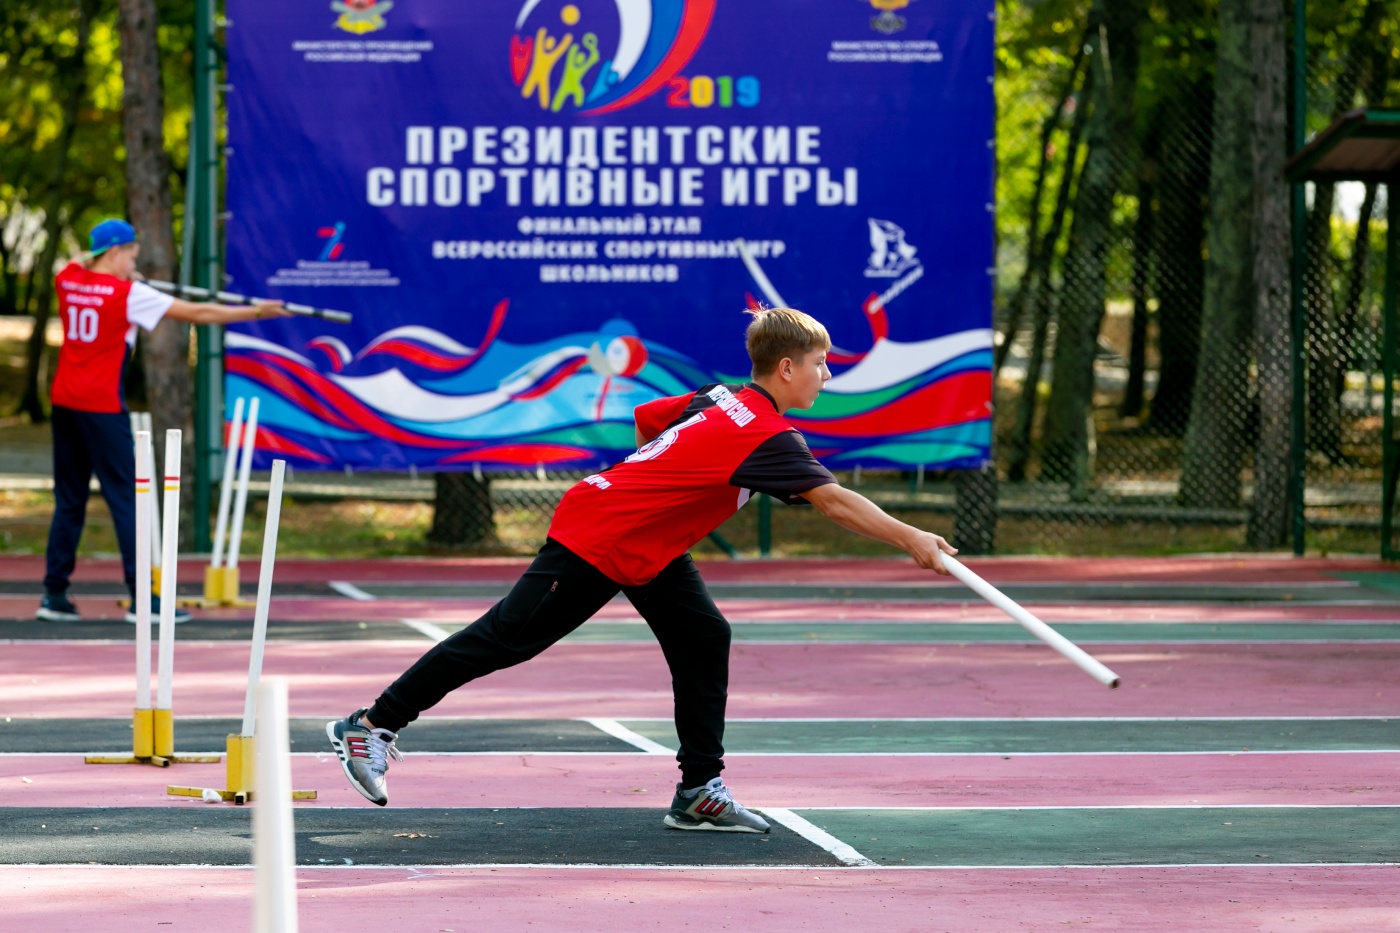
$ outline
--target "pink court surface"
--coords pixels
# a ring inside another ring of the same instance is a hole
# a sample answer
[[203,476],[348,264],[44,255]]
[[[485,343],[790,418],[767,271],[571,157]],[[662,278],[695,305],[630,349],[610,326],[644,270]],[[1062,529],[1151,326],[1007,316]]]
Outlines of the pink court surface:
[[[318,792],[295,806],[300,929],[491,930],[1205,930],[1400,931],[1400,571],[1375,561],[1232,557],[1154,559],[969,559],[966,564],[1118,672],[1123,687],[1110,692],[962,586],[897,560],[702,563],[702,572],[733,626],[726,778],[739,799],[775,824],[769,836],[677,833],[661,826],[676,776],[667,667],[644,624],[621,599],[540,658],[462,688],[401,735],[387,809],[371,806],[347,785],[324,737],[324,723],[370,700],[430,645],[472,621],[511,585],[523,560],[279,561],[263,675],[289,680],[293,786]],[[251,808],[167,795],[167,784],[221,788],[224,764],[87,765],[84,754],[129,752],[134,685],[133,627],[121,621],[119,565],[82,562],[72,592],[82,623],[35,623],[40,560],[0,559],[0,899],[9,929],[42,931],[247,930],[252,925]],[[173,688],[178,752],[218,753],[242,716],[252,610],[201,610],[177,631]],[[203,567],[182,563],[182,590],[194,594]],[[256,562],[243,571],[251,598]]]

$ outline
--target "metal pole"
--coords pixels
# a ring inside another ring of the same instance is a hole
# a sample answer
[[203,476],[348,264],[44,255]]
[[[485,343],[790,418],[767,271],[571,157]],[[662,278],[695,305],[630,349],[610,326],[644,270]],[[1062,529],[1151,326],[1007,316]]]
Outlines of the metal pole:
[[[191,143],[189,182],[195,189],[195,255],[193,265],[193,283],[212,290],[222,286],[217,228],[218,160],[216,150],[216,87],[218,64],[213,46],[214,0],[195,0],[195,70],[194,91],[195,131]],[[204,553],[210,549],[210,514],[213,481],[221,465],[222,431],[222,330],[209,324],[196,327],[197,335],[194,489],[194,550]]]
[[772,529],[771,525],[772,501],[766,494],[758,493],[758,541],[760,558],[767,558],[771,556]]
[[[1388,220],[1386,233],[1382,337],[1383,406],[1382,417],[1382,475],[1381,558],[1388,560],[1395,556],[1392,543],[1395,490],[1396,447],[1393,437],[1393,419],[1394,383],[1396,371],[1395,322],[1397,291],[1397,279],[1400,275],[1397,263],[1398,248],[1393,223]],[[1387,204],[1390,204],[1394,186],[1387,183]]]
[[[1306,349],[1304,344],[1305,314],[1303,277],[1306,258],[1305,243],[1306,209],[1303,182],[1291,186],[1291,223],[1292,257],[1290,272],[1291,307],[1292,393],[1291,493],[1290,498],[1293,553],[1298,557],[1304,555],[1306,530],[1304,500],[1306,486],[1305,467],[1305,408],[1306,402],[1305,377]],[[1304,144],[1306,124],[1306,0],[1295,0],[1293,15],[1293,39],[1291,137],[1292,151],[1297,152]]]

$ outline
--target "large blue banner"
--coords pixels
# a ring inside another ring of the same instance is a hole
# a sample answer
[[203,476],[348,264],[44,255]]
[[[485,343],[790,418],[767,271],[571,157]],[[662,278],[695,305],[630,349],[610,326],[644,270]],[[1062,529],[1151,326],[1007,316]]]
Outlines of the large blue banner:
[[479,0],[228,0],[228,284],[231,289],[353,312],[351,326],[294,318],[228,330],[226,398],[260,397],[259,460],[275,454],[309,468],[426,469],[597,467],[633,451],[632,411],[639,403],[750,374],[743,342],[747,306],[790,305],[818,317],[833,335],[832,379],[813,410],[788,415],[827,466],[970,467],[989,457],[993,215],[993,0]]

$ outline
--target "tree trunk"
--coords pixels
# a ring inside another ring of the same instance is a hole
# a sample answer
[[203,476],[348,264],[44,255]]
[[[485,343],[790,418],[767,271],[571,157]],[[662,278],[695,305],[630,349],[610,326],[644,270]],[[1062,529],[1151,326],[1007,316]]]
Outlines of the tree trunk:
[[1054,309],[1054,294],[1051,278],[1052,267],[1077,176],[1079,148],[1089,108],[1088,101],[1093,89],[1093,73],[1090,69],[1085,75],[1066,147],[1065,161],[1050,227],[1040,244],[1039,255],[1033,258],[1033,266],[1027,269],[1029,293],[1034,296],[1032,346],[1027,359],[1027,370],[1018,404],[1008,463],[1008,479],[1012,482],[1023,482],[1030,460],[1040,378],[1048,340],[1049,323]]
[[[1335,260],[1332,250],[1331,225],[1335,186],[1331,183],[1317,183],[1308,219],[1305,276],[1307,371],[1307,446],[1334,463],[1341,461],[1341,403],[1333,388],[1336,373],[1345,373],[1346,345],[1340,340],[1340,321],[1333,288]],[[1388,51],[1389,40],[1379,29],[1386,8],[1382,0],[1368,0],[1361,12],[1357,30],[1350,40],[1342,70],[1337,78],[1331,116],[1334,120],[1357,105],[1357,93],[1363,86],[1376,93],[1375,104],[1384,96],[1384,83],[1375,88],[1366,73],[1373,70],[1378,50]]]
[[1250,43],[1255,71],[1252,144],[1255,174],[1252,217],[1254,246],[1255,347],[1260,415],[1260,434],[1255,456],[1254,491],[1247,534],[1248,545],[1261,549],[1276,548],[1288,542],[1290,529],[1290,454],[1292,434],[1292,378],[1290,308],[1290,194],[1282,175],[1287,152],[1285,8],[1274,0],[1251,0],[1252,15]]
[[1206,275],[1199,363],[1184,448],[1180,496],[1182,505],[1201,508],[1236,508],[1240,502],[1249,377],[1249,349],[1252,327],[1254,246],[1252,232],[1254,170],[1251,143],[1254,86],[1249,37],[1250,0],[1221,0],[1215,84]]
[[1319,182],[1314,189],[1313,206],[1307,218],[1304,280],[1306,365],[1307,371],[1307,446],[1335,462],[1340,459],[1340,409],[1330,391],[1331,374],[1337,370],[1337,314],[1333,292],[1334,262],[1331,243],[1331,217],[1334,204],[1335,186],[1329,182]]
[[496,543],[493,508],[491,502],[489,477],[476,478],[472,473],[452,472],[440,472],[435,474],[434,516],[427,540],[436,545],[463,548],[487,545]]
[[[1355,358],[1354,340],[1365,296],[1370,247],[1371,225],[1375,209],[1378,185],[1373,182],[1366,185],[1364,198],[1359,212],[1344,300],[1339,319],[1339,344],[1343,348],[1338,367],[1333,375],[1331,388],[1339,407],[1345,388],[1345,377]],[[1370,388],[1369,384],[1364,391],[1369,399]]]
[[1133,238],[1133,252],[1132,293],[1133,317],[1128,358],[1129,368],[1124,397],[1120,406],[1120,416],[1135,418],[1141,414],[1145,400],[1146,351],[1149,324],[1148,299],[1155,246],[1156,179],[1160,157],[1160,136],[1155,127],[1146,137],[1138,180],[1138,209]]
[[1078,189],[1070,238],[1064,261],[1064,284],[1059,309],[1053,374],[1044,430],[1041,479],[1069,482],[1076,502],[1087,496],[1089,479],[1089,437],[1086,420],[1092,416],[1094,369],[1098,335],[1104,312],[1107,259],[1113,236],[1112,210],[1133,144],[1133,117],[1138,55],[1138,25],[1142,8],[1135,2],[1106,3],[1100,34],[1090,38],[1090,68],[1094,70],[1096,92],[1086,134],[1088,149]]
[[54,268],[57,260],[64,217],[62,208],[66,192],[65,179],[67,174],[71,148],[88,90],[86,59],[93,0],[79,0],[76,4],[77,20],[76,43],[73,52],[58,71],[68,78],[63,97],[63,121],[54,150],[49,201],[45,209],[45,244],[30,275],[34,299],[34,327],[27,346],[24,390],[17,411],[27,415],[32,423],[40,423],[48,419],[39,382],[46,354],[46,329],[51,310]]
[[[1052,111],[1042,124],[1037,172],[1029,210],[1027,241],[1027,264],[1010,305],[1004,326],[1002,342],[995,348],[993,372],[994,381],[1002,366],[1020,329],[1022,319],[1038,277],[1049,278],[1042,275],[1040,234],[1039,230],[1042,199],[1051,156],[1051,146],[1054,130],[1059,123],[1067,100],[1070,100],[1078,83],[1088,37],[1087,31],[1076,47],[1063,92],[1056,97]],[[1046,257],[1053,257],[1053,241]]]
[[955,497],[955,512],[953,542],[963,556],[986,555],[994,552],[997,521],[998,478],[995,463],[986,463],[981,468],[957,471],[954,479]]
[[1162,150],[1157,245],[1158,344],[1160,358],[1158,384],[1150,405],[1148,425],[1154,432],[1173,437],[1183,436],[1188,422],[1198,365],[1205,280],[1204,242],[1212,143],[1209,127],[1198,129],[1197,105],[1202,99],[1207,110],[1213,106],[1213,90],[1206,81],[1187,86],[1182,99],[1166,101],[1155,118],[1162,124]]
[[[175,251],[170,191],[171,173],[163,136],[164,105],[157,34],[158,20],[154,0],[119,0],[118,29],[120,33],[123,87],[123,122],[129,219],[138,231],[141,242],[139,270],[148,277],[168,281],[175,280]],[[181,322],[165,320],[141,339],[147,402],[152,415],[153,431],[162,449],[166,429],[184,429],[187,451],[192,450],[191,414],[193,387],[189,364],[189,326]],[[195,458],[186,455],[181,462],[192,468]]]

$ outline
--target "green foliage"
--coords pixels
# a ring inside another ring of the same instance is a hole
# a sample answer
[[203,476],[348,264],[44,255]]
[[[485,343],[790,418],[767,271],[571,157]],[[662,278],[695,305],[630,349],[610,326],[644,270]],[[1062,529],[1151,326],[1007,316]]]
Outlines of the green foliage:
[[[92,0],[88,49],[84,62],[75,61],[79,0],[26,0],[22,3],[0,3],[0,140],[0,228],[4,234],[0,262],[0,313],[28,313],[30,266],[42,247],[41,216],[55,190],[59,193],[62,216],[60,260],[86,247],[86,231],[102,217],[126,215],[120,46],[116,0]],[[172,165],[180,167],[171,180],[178,224],[182,219],[183,186],[192,102],[193,4],[176,0],[160,0],[158,7],[166,109],[165,138]],[[79,76],[78,69],[85,71],[87,86],[69,156],[69,171],[59,179],[53,173],[63,120],[65,92]]]

